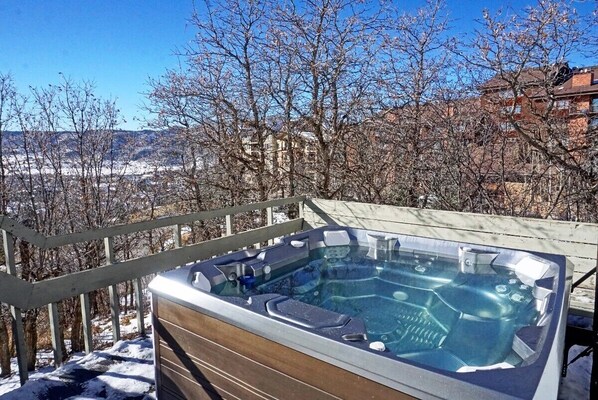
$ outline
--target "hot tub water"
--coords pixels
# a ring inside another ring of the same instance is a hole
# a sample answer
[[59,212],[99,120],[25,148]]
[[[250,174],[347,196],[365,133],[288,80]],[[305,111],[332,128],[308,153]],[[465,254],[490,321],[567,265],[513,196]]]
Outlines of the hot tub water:
[[513,337],[517,330],[534,323],[539,313],[535,310],[531,288],[518,279],[514,271],[506,268],[494,268],[483,274],[462,273],[458,260],[415,253],[382,259],[371,259],[371,248],[356,246],[339,246],[312,250],[308,259],[293,264],[292,268],[285,268],[277,275],[261,275],[250,285],[230,281],[212,291],[219,294],[246,297],[262,294],[275,293],[338,313],[362,319],[365,324],[368,340],[383,342],[387,350],[398,356],[438,368],[456,371],[463,367],[491,365],[504,362],[515,366],[523,360],[512,350]]

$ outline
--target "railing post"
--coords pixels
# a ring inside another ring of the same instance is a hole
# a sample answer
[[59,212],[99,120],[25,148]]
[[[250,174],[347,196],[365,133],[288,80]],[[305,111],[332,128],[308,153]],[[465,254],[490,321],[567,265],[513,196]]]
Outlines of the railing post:
[[[231,236],[233,233],[233,215],[231,214],[227,214],[225,217],[225,236]],[[232,253],[232,250],[231,250],[227,253]]]
[[227,236],[229,236],[233,234],[232,216],[231,214],[227,214],[225,217],[226,235]]
[[133,280],[135,296],[135,300],[137,304],[137,328],[139,334],[145,336],[144,315],[143,288],[141,278],[137,278]]
[[175,248],[179,248],[182,247],[183,243],[182,244],[181,226],[182,225],[178,224],[173,226],[173,236],[174,244]]
[[[269,226],[273,225],[273,207],[268,207],[266,208],[267,226]],[[268,245],[273,245],[274,243],[274,239],[272,238],[268,240]]]
[[[174,247],[176,248],[180,248],[183,246],[182,235],[182,226],[179,224],[177,224],[173,226],[173,235]],[[178,269],[181,266],[177,266]],[[139,317],[138,320],[139,322]]]
[[298,217],[300,218],[304,218],[304,201],[300,201],[299,203],[298,201]]
[[84,337],[85,353],[90,354],[93,350],[93,338],[92,334],[91,313],[89,297],[89,293],[84,293],[80,295],[80,299],[82,316],[83,331]]
[[[108,287],[109,293],[111,315],[113,334],[113,340],[115,343],[121,339],[120,332],[120,310],[118,294],[117,285],[112,285]],[[107,266],[115,263],[115,258],[113,246],[113,237],[105,237],[104,240],[105,252]]]
[[58,308],[58,303],[49,303],[48,308],[49,317],[51,336],[52,344],[53,348],[54,362],[55,367],[57,368],[62,365],[63,361],[62,346],[60,335],[60,326]]
[[[15,307],[11,305],[10,310],[12,318],[12,327],[17,355],[20,383],[22,386],[28,380],[27,357],[27,350],[25,346],[24,332],[21,309]],[[16,270],[15,252],[12,234],[2,229],[3,237],[3,247],[6,265],[8,274],[15,276],[17,275]]]

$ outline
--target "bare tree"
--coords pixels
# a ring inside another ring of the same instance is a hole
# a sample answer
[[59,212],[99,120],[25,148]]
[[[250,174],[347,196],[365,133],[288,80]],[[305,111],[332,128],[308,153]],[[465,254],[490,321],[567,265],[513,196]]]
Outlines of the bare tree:
[[[231,0],[219,2],[205,2],[204,11],[195,11],[190,21],[198,31],[195,41],[185,49],[184,55],[188,68],[184,71],[171,71],[160,80],[151,82],[152,90],[150,94],[153,109],[157,112],[166,126],[178,128],[191,138],[190,146],[197,146],[197,154],[202,157],[205,153],[203,148],[210,149],[215,164],[210,166],[212,177],[210,184],[230,194],[226,204],[233,204],[254,192],[258,200],[266,200],[276,182],[272,178],[270,147],[271,135],[268,126],[270,99],[264,76],[265,15],[269,6],[268,2]],[[197,157],[193,156],[188,159],[193,164],[185,164],[184,169],[197,171]]]
[[[12,117],[12,113],[11,104],[14,100],[15,94],[14,84],[10,75],[0,74],[0,214],[6,214],[9,196],[8,194],[9,190],[7,179],[6,164],[5,135],[5,131]],[[8,310],[2,305],[0,305],[0,376],[8,376],[11,372],[11,353],[9,345],[9,331],[6,324],[8,317]]]
[[[553,192],[559,193],[557,204],[551,199],[557,217],[597,220],[598,170],[595,165],[596,155],[596,130],[588,127],[575,128],[569,123],[570,117],[559,112],[556,106],[558,89],[570,74],[567,62],[570,56],[579,50],[586,35],[584,21],[580,19],[570,3],[564,1],[540,0],[535,7],[528,7],[521,13],[492,14],[484,12],[483,27],[477,34],[477,38],[472,45],[476,50],[476,58],[470,58],[471,62],[484,68],[495,77],[493,83],[500,83],[502,90],[496,93],[494,112],[502,112],[520,141],[529,147],[528,153],[534,152],[548,168],[534,173],[543,179],[530,179],[534,182],[543,182],[538,188],[550,184]],[[519,118],[522,106],[526,114],[526,118]]]
[[[51,154],[54,175],[59,177],[60,196],[64,205],[64,231],[71,232],[100,228],[127,221],[135,210],[136,202],[132,200],[132,190],[136,185],[135,178],[128,173],[128,162],[130,158],[127,149],[132,148],[134,143],[117,143],[118,140],[129,140],[129,137],[116,137],[116,128],[119,121],[118,109],[114,101],[97,98],[94,94],[94,85],[88,82],[76,83],[66,77],[54,89],[55,103],[44,103],[47,93],[35,92],[41,106],[48,109],[48,131],[57,135],[57,144]],[[97,267],[104,263],[104,251],[101,243],[96,241],[72,247],[72,255],[75,262],[71,264],[74,270],[83,270]],[[64,305],[74,309],[71,330],[71,346],[75,352],[83,348],[80,303],[76,298],[73,303]],[[99,291],[91,295],[90,301],[93,312],[107,312],[106,300]],[[122,243],[118,242],[115,246],[115,251],[119,251]],[[78,201],[71,201],[75,197]]]
[[[35,108],[30,98],[21,96],[19,100],[14,103],[14,113],[16,122],[21,134],[15,137],[10,145],[11,153],[11,160],[8,171],[14,181],[11,192],[10,204],[12,209],[11,214],[15,215],[26,225],[33,229],[46,234],[54,233],[58,227],[60,219],[60,211],[57,205],[57,193],[56,188],[58,180],[56,175],[48,174],[48,165],[46,156],[51,147],[51,136],[47,135],[40,125],[43,117],[38,118],[32,114]],[[35,281],[50,278],[57,269],[57,265],[51,262],[56,259],[53,255],[54,251],[34,250],[27,242],[20,240],[17,247],[20,258],[20,278],[29,281]],[[37,320],[39,316],[39,309],[33,309],[25,311],[24,316],[25,341],[27,348],[27,363],[30,370],[35,368],[37,348]]]
[[378,37],[381,27],[380,10],[352,2],[341,0],[333,0],[324,2],[310,1],[285,3],[277,9],[278,28],[289,41],[283,48],[290,53],[285,59],[292,59],[297,87],[294,94],[291,107],[295,116],[314,136],[317,150],[317,161],[314,165],[316,174],[311,193],[328,199],[342,194],[347,177],[347,159],[346,145],[351,126],[369,116],[375,106],[374,97],[376,92],[374,70],[380,44]]
[[[136,211],[137,203],[130,198],[137,181],[127,172],[129,156],[125,149],[132,147],[120,142],[125,136],[117,136],[118,111],[113,101],[95,98],[93,85],[86,82],[79,84],[63,77],[58,84],[40,88],[32,88],[28,96],[15,94],[11,106],[13,125],[19,132],[11,136],[4,149],[6,176],[10,178],[11,186],[5,211],[33,229],[47,235],[52,235],[99,228],[125,221]],[[21,278],[30,281],[44,280],[61,274],[100,266],[104,261],[104,253],[100,243],[92,242],[69,248],[41,250],[20,240],[17,244]],[[72,349],[77,352],[82,346],[81,315],[77,299],[70,299],[60,305],[66,310],[62,332],[70,330]],[[25,338],[28,349],[28,367],[34,369],[38,331],[37,320],[43,310],[34,309],[26,311],[24,323]],[[94,311],[107,309],[102,293],[94,295]]]
[[404,192],[403,204],[417,207],[420,196],[426,197],[424,180],[435,173],[429,167],[435,165],[424,153],[432,148],[436,139],[432,133],[436,128],[434,124],[434,115],[446,112],[441,101],[440,108],[436,109],[443,89],[447,85],[451,71],[452,55],[457,42],[448,35],[449,23],[444,0],[430,0],[422,7],[411,14],[402,14],[395,9],[389,21],[389,28],[385,36],[383,51],[385,62],[381,63],[380,76],[387,95],[380,99],[386,103],[385,109],[395,108],[394,131],[389,133],[394,136],[398,168],[399,190]]
[[[211,152],[216,162],[209,175],[218,178],[208,182],[222,192],[235,188],[230,195],[233,201],[241,193],[245,198],[253,191],[261,201],[271,193],[283,190],[277,178],[282,172],[290,181],[287,191],[292,194],[301,186],[307,191],[325,197],[340,196],[346,179],[345,165],[347,161],[345,146],[350,124],[363,118],[372,108],[374,54],[377,48],[376,35],[378,12],[370,13],[366,6],[356,6],[348,1],[335,0],[323,2],[226,1],[206,4],[206,12],[193,14],[192,23],[198,29],[197,40],[184,54],[188,69],[184,71],[171,71],[158,81],[153,81],[150,97],[153,109],[166,126],[179,126],[192,131],[199,143]],[[301,140],[300,132],[310,134],[318,160],[305,172],[300,152],[294,151]],[[279,163],[280,142],[287,148],[284,163]]]

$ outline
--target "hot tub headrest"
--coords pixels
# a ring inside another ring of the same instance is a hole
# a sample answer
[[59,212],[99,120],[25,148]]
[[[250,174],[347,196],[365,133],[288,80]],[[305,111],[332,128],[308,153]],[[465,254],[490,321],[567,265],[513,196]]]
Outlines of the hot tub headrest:
[[346,246],[350,244],[350,238],[347,231],[343,230],[337,230],[335,231],[324,231],[323,234],[324,238],[324,242],[326,246]]

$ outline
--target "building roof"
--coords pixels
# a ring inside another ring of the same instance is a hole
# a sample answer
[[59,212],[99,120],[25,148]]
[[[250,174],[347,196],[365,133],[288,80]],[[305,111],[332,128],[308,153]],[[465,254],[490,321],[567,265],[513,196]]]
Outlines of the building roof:
[[[555,74],[555,85],[554,96],[559,97],[570,97],[578,95],[585,95],[598,94],[598,66],[576,68],[572,70],[567,66],[563,64],[559,66],[559,70],[551,73]],[[532,87],[532,91],[527,93],[531,97],[541,97],[546,95],[546,90],[543,86],[543,83],[550,79],[549,73],[543,70],[536,68],[521,71],[517,77],[515,73],[499,76],[498,74],[480,86],[482,91],[490,92],[508,89],[510,79],[515,77],[519,86]],[[590,80],[590,84],[574,86],[574,77],[581,74],[592,74]]]
[[[509,88],[509,82],[516,77],[518,84],[526,86],[540,83],[546,80],[546,73],[538,68],[533,69],[530,69],[519,72],[505,72],[502,76],[498,74],[480,86],[482,90],[497,90]],[[519,74],[519,76],[515,75]]]
[[[581,68],[574,70],[571,78],[566,81],[563,85],[558,87],[555,91],[555,96],[559,97],[564,96],[570,97],[570,96],[590,94],[598,94],[598,66],[594,66],[592,67],[587,67]],[[580,74],[584,74],[587,73],[592,73],[592,78],[589,85],[573,86],[573,76]]]

